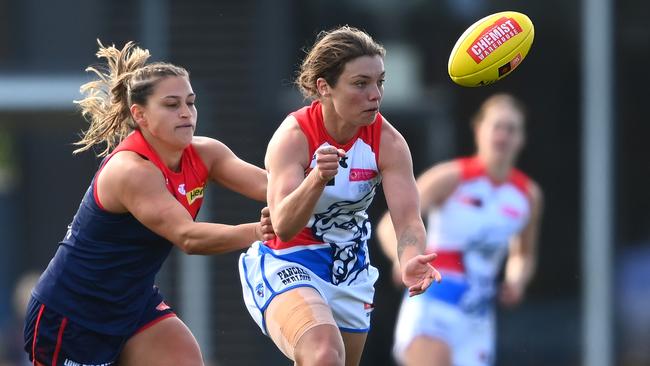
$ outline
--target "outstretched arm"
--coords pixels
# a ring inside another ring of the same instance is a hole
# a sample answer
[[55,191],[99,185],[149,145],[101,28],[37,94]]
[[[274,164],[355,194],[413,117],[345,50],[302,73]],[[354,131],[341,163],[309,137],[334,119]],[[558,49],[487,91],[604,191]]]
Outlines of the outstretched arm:
[[264,238],[265,231],[268,237],[268,229],[272,230],[268,221],[262,218],[261,222],[233,225],[195,222],[185,208],[170,194],[165,185],[165,180],[161,172],[150,162],[131,152],[120,152],[109,161],[98,176],[97,193],[104,207],[111,212],[120,213],[129,212],[145,226],[157,234],[165,238],[188,254],[214,254],[227,252],[247,247],[253,242]]
[[[460,169],[454,161],[438,164],[430,168],[417,178],[416,184],[420,195],[420,210],[421,216],[425,217],[430,207],[440,206],[451,195],[458,185],[460,178]],[[385,255],[393,261],[394,282],[401,283],[401,273],[399,269],[399,262],[397,258],[397,240],[390,213],[386,212],[381,219],[377,227],[377,234],[380,245]]]
[[425,229],[420,214],[420,205],[418,192],[413,174],[412,162],[407,143],[403,137],[385,120],[382,132],[382,139],[380,155],[380,169],[382,174],[384,191],[397,242],[396,251],[393,257],[399,261],[402,272],[402,280],[409,290],[411,296],[424,292],[434,280],[440,281],[440,274],[428,263],[435,258],[435,254],[422,255],[425,247]]

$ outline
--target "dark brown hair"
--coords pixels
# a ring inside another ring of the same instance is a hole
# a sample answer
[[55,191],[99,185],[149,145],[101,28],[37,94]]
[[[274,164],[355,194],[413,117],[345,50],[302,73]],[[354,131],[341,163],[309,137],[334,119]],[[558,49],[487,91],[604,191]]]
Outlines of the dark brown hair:
[[376,42],[364,31],[346,25],[329,31],[322,31],[318,35],[315,43],[304,59],[302,63],[295,83],[306,98],[316,99],[320,96],[317,90],[316,82],[318,78],[324,78],[330,86],[334,87],[343,71],[345,64],[349,61],[362,56],[385,56],[385,50],[382,45]]

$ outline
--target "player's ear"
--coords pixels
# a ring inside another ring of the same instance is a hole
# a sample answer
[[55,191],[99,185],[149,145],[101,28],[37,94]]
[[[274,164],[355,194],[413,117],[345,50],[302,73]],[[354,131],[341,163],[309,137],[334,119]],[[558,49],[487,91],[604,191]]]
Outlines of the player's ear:
[[145,111],[143,107],[137,104],[133,104],[130,108],[131,115],[134,121],[140,126],[146,125]]
[[320,97],[329,97],[330,95],[330,87],[326,80],[325,79],[321,77],[316,80],[316,86]]

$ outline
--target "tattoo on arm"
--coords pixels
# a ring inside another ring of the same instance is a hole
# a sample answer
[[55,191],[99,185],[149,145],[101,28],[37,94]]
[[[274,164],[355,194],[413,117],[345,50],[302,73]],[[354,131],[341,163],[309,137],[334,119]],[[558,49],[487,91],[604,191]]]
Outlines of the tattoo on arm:
[[398,260],[400,260],[405,249],[410,246],[417,246],[418,243],[416,235],[415,235],[408,229],[403,232],[398,240],[397,250],[398,254]]

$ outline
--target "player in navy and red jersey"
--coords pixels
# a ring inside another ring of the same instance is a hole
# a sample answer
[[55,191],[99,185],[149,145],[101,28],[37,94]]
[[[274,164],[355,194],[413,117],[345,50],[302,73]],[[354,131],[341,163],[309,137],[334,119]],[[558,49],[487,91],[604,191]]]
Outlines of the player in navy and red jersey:
[[81,87],[86,97],[79,102],[83,115],[90,120],[90,126],[78,143],[80,152],[102,143],[107,146],[101,155],[107,155],[93,179],[69,228],[50,263],[33,290],[25,324],[25,350],[36,365],[203,365],[201,352],[191,332],[166,303],[154,284],[154,278],[174,244],[187,254],[217,254],[248,247],[251,241],[273,238],[267,208],[260,222],[232,226],[194,221],[202,204],[206,182],[213,181],[253,199],[264,201],[266,197],[267,172],[241,160],[225,145],[211,138],[194,136],[197,117],[194,95],[186,69],[166,63],[145,64],[150,54],[129,42],[122,50],[101,45],[97,56],[107,60],[106,70],[88,68],[100,78]]
[[401,219],[394,221],[401,240],[394,249],[403,267],[403,280],[413,295],[420,294],[435,280],[440,280],[439,274],[429,263],[436,254],[423,255],[426,233],[419,211],[419,202],[408,146],[402,136],[379,112],[383,93],[384,67],[383,63],[384,49],[363,31],[345,26],[321,34],[303,62],[297,83],[303,92],[314,103],[288,115],[270,141],[265,160],[269,178],[268,201],[277,236],[274,240],[255,243],[240,259],[240,273],[244,298],[249,312],[265,334],[269,335],[281,351],[298,365],[358,365],[369,329],[377,269],[371,265],[367,243],[371,233],[367,210],[381,181],[390,212]]
[[[404,298],[395,331],[395,356],[403,365],[470,366],[493,365],[495,361],[494,350],[495,345],[494,300],[497,294],[504,304],[513,305],[520,302],[535,270],[538,226],[541,218],[542,194],[537,184],[513,166],[524,143],[525,116],[523,106],[512,96],[498,93],[484,102],[473,122],[476,142],[478,150],[475,156],[457,159],[436,165],[418,177],[418,187],[421,193],[422,214],[428,217],[427,250],[438,253],[436,264],[446,279],[442,283],[418,298]],[[378,229],[379,237],[389,256],[393,257],[391,248],[395,239],[390,224],[390,218],[387,214],[380,223]],[[505,275],[500,291],[497,286],[498,274],[507,256]]]

